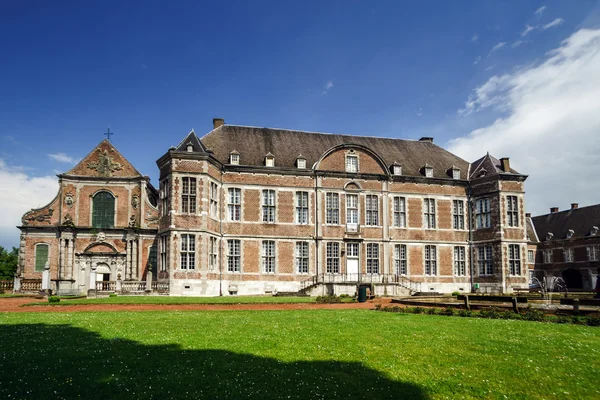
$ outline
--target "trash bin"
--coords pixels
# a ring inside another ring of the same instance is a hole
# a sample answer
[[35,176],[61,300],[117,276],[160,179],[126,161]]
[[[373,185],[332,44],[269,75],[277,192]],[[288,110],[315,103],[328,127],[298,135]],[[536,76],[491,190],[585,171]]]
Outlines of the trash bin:
[[358,288],[358,302],[366,302],[367,298],[367,288],[366,286],[362,286]]

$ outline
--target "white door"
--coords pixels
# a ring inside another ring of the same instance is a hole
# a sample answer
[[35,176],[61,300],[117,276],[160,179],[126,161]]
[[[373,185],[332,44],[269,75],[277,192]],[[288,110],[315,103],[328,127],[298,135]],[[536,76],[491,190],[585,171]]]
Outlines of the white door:
[[358,281],[359,275],[359,243],[347,243],[346,248],[346,272],[348,281]]

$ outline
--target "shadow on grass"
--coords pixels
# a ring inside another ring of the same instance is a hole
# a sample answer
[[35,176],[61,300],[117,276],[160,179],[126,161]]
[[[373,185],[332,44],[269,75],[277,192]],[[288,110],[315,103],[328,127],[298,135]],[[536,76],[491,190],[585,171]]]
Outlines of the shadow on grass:
[[186,350],[177,345],[145,345],[131,340],[118,338],[106,339],[96,333],[68,325],[23,324],[0,326],[0,398],[37,398],[134,399],[145,398],[270,399],[335,399],[339,398],[370,399],[428,399],[427,395],[416,385],[394,381],[358,362],[312,361],[284,362],[274,359],[220,350]]

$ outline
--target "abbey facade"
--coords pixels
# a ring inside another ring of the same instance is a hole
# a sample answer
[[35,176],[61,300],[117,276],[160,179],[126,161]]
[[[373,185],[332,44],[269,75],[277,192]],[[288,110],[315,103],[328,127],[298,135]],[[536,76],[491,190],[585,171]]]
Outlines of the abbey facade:
[[30,280],[39,279],[44,267],[49,268],[54,290],[65,293],[84,293],[91,290],[139,286],[151,291],[160,288],[173,295],[237,295],[303,291],[308,294],[341,293],[355,294],[358,285],[369,285],[374,293],[394,295],[422,292],[450,292],[454,291],[509,292],[516,287],[527,287],[529,265],[524,200],[524,176],[510,167],[509,158],[497,159],[488,154],[471,164],[434,144],[432,138],[409,140],[318,133],[231,125],[214,118],[212,131],[200,138],[192,131],[179,145],[168,150],[157,162],[161,177],[158,191],[105,140],[72,170],[59,176],[60,191],[49,206],[29,212],[23,218],[18,278],[22,287]]

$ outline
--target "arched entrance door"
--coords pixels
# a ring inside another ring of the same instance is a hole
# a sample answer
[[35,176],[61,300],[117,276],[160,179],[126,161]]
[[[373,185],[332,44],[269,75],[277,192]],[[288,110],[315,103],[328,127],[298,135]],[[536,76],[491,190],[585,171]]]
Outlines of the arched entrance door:
[[578,270],[571,268],[562,271],[562,276],[568,289],[583,289],[583,281],[581,273]]
[[99,263],[97,264],[96,273],[96,280],[98,281],[102,281],[107,282],[111,280],[111,271],[109,265],[105,263]]

